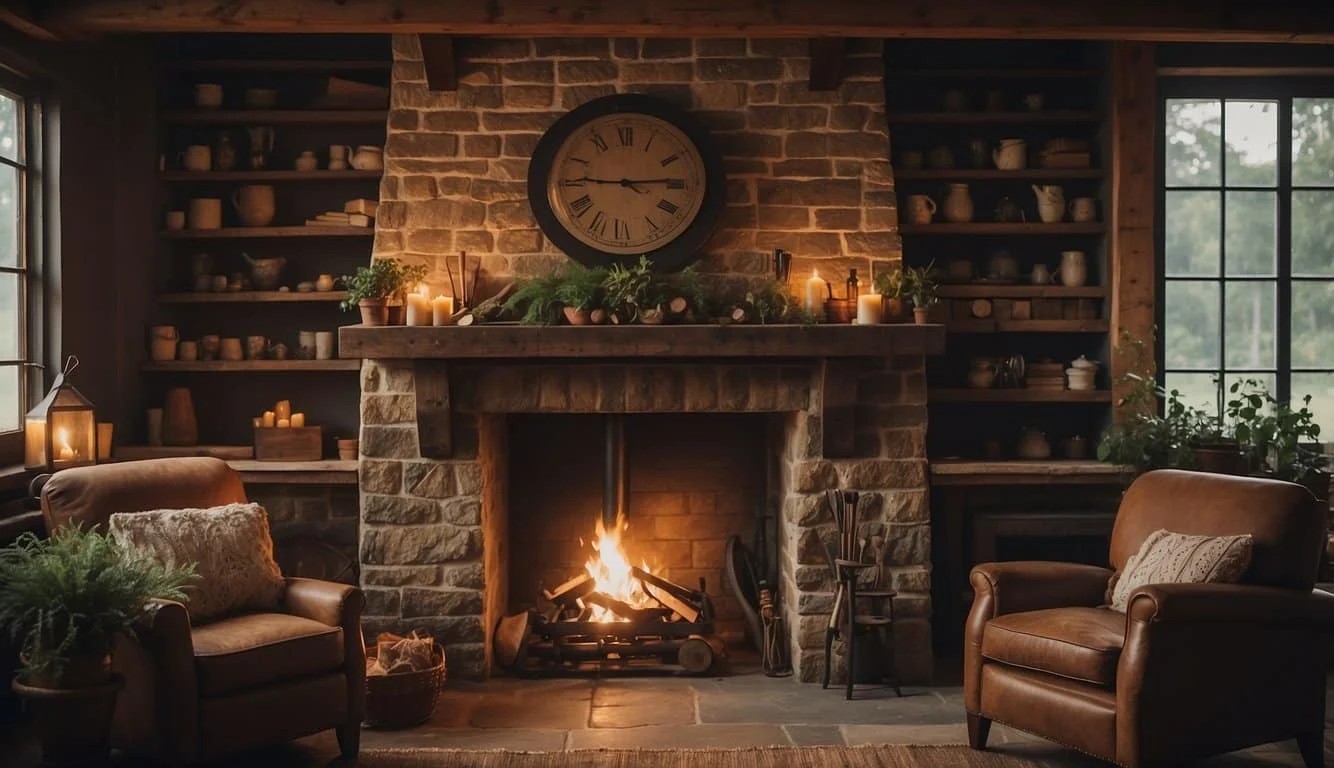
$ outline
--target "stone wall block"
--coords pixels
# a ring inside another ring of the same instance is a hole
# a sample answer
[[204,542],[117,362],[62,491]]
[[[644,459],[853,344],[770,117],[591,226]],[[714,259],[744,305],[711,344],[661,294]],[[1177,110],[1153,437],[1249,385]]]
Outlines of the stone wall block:
[[922,488],[926,486],[925,460],[921,459],[895,460],[878,459],[838,461],[838,472],[843,488],[867,490],[883,489]]
[[418,454],[416,426],[409,427],[391,426],[362,426],[360,434],[360,452],[362,457],[401,459],[417,458]]
[[441,569],[436,566],[413,566],[411,567],[364,567],[361,573],[362,583],[368,586],[398,587],[407,585],[426,586],[432,586],[441,582]]
[[364,588],[363,593],[366,599],[364,613],[369,616],[399,616],[400,604],[400,590],[394,589]]
[[402,614],[405,618],[412,617],[465,616],[480,615],[482,608],[481,592],[471,589],[449,589],[406,587],[403,589]]
[[481,555],[481,539],[479,531],[471,527],[458,527],[439,524],[425,526],[363,527],[361,545],[362,563],[370,565],[433,565],[473,559]]
[[407,525],[434,523],[440,521],[440,512],[437,504],[429,500],[364,493],[362,499],[362,518],[365,523],[382,524]]
[[362,490],[369,493],[396,495],[402,490],[402,464],[397,461],[376,461],[367,459],[358,463],[359,484]]
[[410,394],[384,395],[367,395],[361,398],[361,419],[363,424],[376,425],[398,424],[415,422],[416,414],[415,396]]
[[464,495],[471,495],[475,496],[481,494],[483,490],[483,473],[481,463],[476,461],[455,463],[455,475],[457,480],[459,492]]
[[438,499],[454,496],[457,492],[454,476],[453,467],[449,464],[427,461],[429,462],[413,462],[406,465],[404,483],[410,495],[423,498]]

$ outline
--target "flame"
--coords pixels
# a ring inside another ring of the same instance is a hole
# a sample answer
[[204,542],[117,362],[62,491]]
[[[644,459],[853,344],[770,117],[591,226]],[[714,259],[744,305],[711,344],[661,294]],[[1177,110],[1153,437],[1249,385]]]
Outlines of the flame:
[[67,428],[62,427],[58,429],[56,433],[59,444],[57,454],[57,458],[61,460],[71,460],[75,458],[75,452],[69,441],[69,433]]
[[[593,552],[586,563],[586,570],[596,585],[596,591],[637,608],[650,607],[657,604],[644,590],[642,582],[633,575],[632,567],[622,545],[622,535],[628,528],[628,523],[623,516],[618,515],[616,522],[609,530],[599,518],[595,529],[596,541],[592,543]],[[624,621],[627,620],[600,606],[593,606],[591,621]],[[647,572],[651,572],[646,562],[641,562],[640,567]]]

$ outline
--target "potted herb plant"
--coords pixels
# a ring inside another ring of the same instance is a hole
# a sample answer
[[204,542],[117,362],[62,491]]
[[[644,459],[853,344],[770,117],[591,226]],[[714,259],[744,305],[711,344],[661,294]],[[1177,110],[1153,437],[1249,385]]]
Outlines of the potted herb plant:
[[115,698],[122,682],[110,672],[110,656],[118,638],[134,636],[134,627],[154,598],[186,600],[182,588],[195,579],[194,568],[170,569],[144,561],[119,546],[112,538],[90,529],[67,527],[46,540],[27,533],[0,551],[0,629],[11,635],[20,649],[20,669],[12,688],[33,703],[45,763],[55,765],[73,765],[105,760]]
[[420,264],[410,265],[405,265],[393,259],[395,276],[391,279],[394,284],[386,303],[388,311],[387,324],[392,325],[404,325],[406,321],[406,294],[425,278],[428,271],[425,265]]
[[395,259],[374,259],[369,266],[359,266],[352,275],[345,275],[341,278],[347,288],[347,295],[340,305],[344,311],[349,311],[355,307],[360,309],[362,324],[370,326],[379,326],[388,324],[387,306],[389,297],[401,287],[402,283],[399,262]]
[[613,264],[609,269],[604,284],[606,305],[614,323],[631,323],[637,320],[651,322],[654,317],[661,321],[661,312],[653,295],[654,277],[651,260],[642,256],[637,264],[629,267],[621,264]]
[[928,322],[928,314],[930,307],[938,301],[939,279],[933,261],[922,267],[908,267],[903,270],[902,285],[902,291],[913,301],[913,315],[915,324],[924,324]]
[[877,292],[882,296],[883,314],[883,321],[889,323],[902,322],[906,315],[904,302],[905,288],[904,274],[901,267],[897,267],[877,273],[874,279],[874,285]]
[[602,307],[603,291],[603,284],[607,276],[607,270],[599,268],[589,268],[579,264],[571,264],[566,269],[554,291],[554,298],[561,303],[564,317],[570,325],[586,325],[594,323],[593,313],[600,311],[605,320],[605,311]]

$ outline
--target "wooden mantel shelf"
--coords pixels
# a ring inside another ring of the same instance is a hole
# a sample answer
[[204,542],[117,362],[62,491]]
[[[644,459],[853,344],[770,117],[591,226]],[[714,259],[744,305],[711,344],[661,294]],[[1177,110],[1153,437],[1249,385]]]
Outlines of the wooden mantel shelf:
[[880,357],[896,354],[942,354],[945,346],[945,328],[940,325],[889,324],[870,326],[840,325],[712,325],[634,326],[522,326],[511,323],[468,327],[345,326],[340,329],[339,352],[343,358],[381,359],[656,358],[821,358]]
[[998,460],[932,459],[929,463],[930,481],[933,486],[996,486],[1019,485],[1099,485],[1129,481],[1137,471],[1132,467],[1121,466],[1090,459],[1076,460]]

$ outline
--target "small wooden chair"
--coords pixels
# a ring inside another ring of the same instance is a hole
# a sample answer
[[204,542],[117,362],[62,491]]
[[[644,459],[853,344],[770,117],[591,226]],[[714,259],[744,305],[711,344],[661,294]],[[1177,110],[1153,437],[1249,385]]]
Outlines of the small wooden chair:
[[[893,600],[897,592],[887,589],[857,589],[858,574],[876,564],[836,557],[832,545],[826,541],[825,550],[831,572],[837,584],[833,607],[825,634],[824,651],[825,666],[822,687],[827,689],[831,678],[833,642],[841,637],[845,643],[848,662],[847,669],[846,698],[851,701],[858,670],[856,647],[859,634],[877,637],[883,655],[877,679],[893,687],[896,695],[902,696],[895,667]],[[858,613],[858,599],[871,602],[869,613]]]

